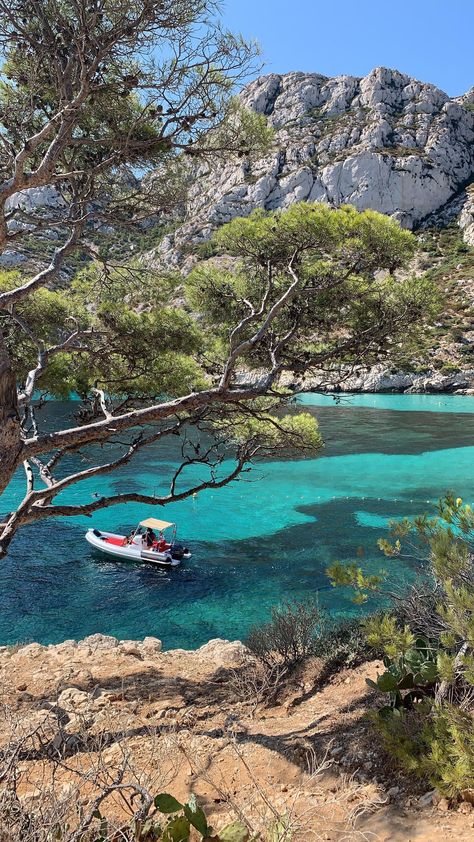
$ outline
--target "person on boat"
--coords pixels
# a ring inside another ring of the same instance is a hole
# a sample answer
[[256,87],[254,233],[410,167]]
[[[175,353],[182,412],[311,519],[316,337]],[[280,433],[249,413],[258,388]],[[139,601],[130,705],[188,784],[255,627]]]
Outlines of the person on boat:
[[156,535],[153,530],[149,527],[147,527],[146,531],[143,537],[143,541],[147,548],[152,548],[157,539],[156,540]]
[[157,542],[157,548],[160,552],[164,552],[167,548],[167,543],[164,536],[163,532],[160,531]]
[[135,536],[135,530],[132,530],[126,538],[124,542],[125,545],[129,545],[133,543],[133,540]]

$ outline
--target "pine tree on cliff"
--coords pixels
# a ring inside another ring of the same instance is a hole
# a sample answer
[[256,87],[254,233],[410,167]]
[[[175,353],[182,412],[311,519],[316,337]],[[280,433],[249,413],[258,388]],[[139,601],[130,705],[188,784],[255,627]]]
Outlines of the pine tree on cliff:
[[[209,250],[230,257],[203,263],[188,280],[188,305],[182,300],[182,279],[147,269],[145,261],[113,258],[123,231],[143,236],[146,218],[161,231],[181,200],[191,161],[224,155],[245,156],[272,143],[264,118],[243,111],[229,93],[251,69],[255,48],[221,29],[212,0],[42,0],[0,0],[0,41],[4,60],[0,104],[0,251],[28,258],[20,271],[3,273],[0,290],[0,495],[18,468],[25,471],[25,494],[15,511],[5,514],[0,529],[0,555],[4,555],[19,526],[53,515],[88,514],[115,503],[132,501],[163,505],[209,487],[217,488],[238,477],[252,460],[287,447],[310,451],[321,445],[316,426],[308,416],[274,415],[288,400],[277,388],[281,375],[376,358],[425,311],[431,292],[423,280],[396,281],[392,273],[413,254],[413,238],[392,221],[375,213],[304,205],[275,216],[256,213],[246,220],[236,220],[217,234]],[[71,505],[53,500],[67,487],[117,469],[143,448],[171,434],[181,435],[183,460],[162,493],[126,492]],[[44,430],[40,410],[46,396],[66,397],[74,392],[81,397],[80,424]],[[111,447],[88,453],[90,467],[68,471],[68,456],[95,443]],[[202,465],[204,478],[196,483],[190,466]],[[38,188],[48,191],[47,201],[37,202]],[[259,372],[243,381],[237,374],[254,369]],[[197,442],[203,431],[209,443],[201,451]]]

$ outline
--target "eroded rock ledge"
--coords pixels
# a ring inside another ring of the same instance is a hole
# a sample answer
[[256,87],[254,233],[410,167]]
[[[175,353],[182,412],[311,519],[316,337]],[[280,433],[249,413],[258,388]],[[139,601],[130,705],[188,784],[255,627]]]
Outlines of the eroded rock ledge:
[[462,395],[474,395],[474,369],[444,373],[434,370],[421,373],[396,371],[384,364],[380,364],[369,369],[360,368],[342,380],[332,383],[326,375],[309,377],[300,383],[305,391],[316,390],[322,390],[327,392],[382,393],[390,392],[412,394],[437,393],[444,393]]
[[[392,393],[423,394],[428,393],[439,394],[474,395],[474,369],[469,369],[444,373],[434,370],[419,373],[398,371],[386,364],[381,363],[370,368],[358,367],[346,373],[339,371],[332,376],[326,372],[317,372],[299,379],[287,374],[280,379],[280,386],[299,392],[308,392],[315,391],[329,393]],[[237,379],[237,383],[248,385],[259,382],[264,373],[254,372],[239,372]]]

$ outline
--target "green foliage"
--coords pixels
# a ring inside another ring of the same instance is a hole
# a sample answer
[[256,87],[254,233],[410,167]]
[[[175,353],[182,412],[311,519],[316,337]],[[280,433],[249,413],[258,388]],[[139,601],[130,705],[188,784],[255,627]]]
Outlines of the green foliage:
[[[169,793],[161,793],[155,797],[153,803],[155,810],[144,819],[135,819],[129,828],[121,828],[120,837],[125,842],[188,842],[192,839],[201,842],[249,842],[250,836],[248,829],[241,821],[235,821],[227,825],[217,832],[209,825],[205,814],[193,795],[184,805]],[[94,830],[93,842],[110,842],[117,837],[110,821],[97,810],[93,815],[98,824],[98,828]],[[83,837],[78,838],[78,842],[89,842],[90,836],[85,833]]]
[[382,738],[387,751],[407,772],[429,783],[429,776],[425,764],[429,753],[431,741],[433,737],[433,726],[431,716],[431,705],[426,701],[416,705],[411,709],[400,708],[386,709],[386,715],[380,716],[378,712],[371,718],[375,728]]
[[458,706],[446,703],[441,707],[434,709],[427,702],[418,705],[412,710],[399,710],[396,716],[376,717],[376,728],[382,736],[387,750],[409,772],[429,783],[449,799],[457,800],[465,795],[470,795],[474,789],[474,722],[472,712],[463,710]]
[[233,96],[228,105],[226,118],[216,130],[210,133],[208,140],[209,145],[225,148],[235,146],[235,141],[240,138],[241,142],[239,157],[267,154],[270,149],[274,136],[274,131],[267,121],[265,116],[243,106],[239,98]]
[[240,413],[234,413],[216,426],[224,430],[229,428],[233,440],[238,443],[253,441],[260,446],[261,455],[265,455],[266,448],[275,449],[283,449],[303,455],[313,455],[324,445],[319,431],[317,419],[309,413],[300,412],[279,416],[272,412],[275,402],[270,399],[260,398],[252,402]]
[[354,591],[353,603],[358,604],[366,603],[370,591],[378,592],[385,578],[384,570],[377,574],[368,575],[364,573],[361,567],[355,563],[347,564],[343,564],[339,562],[335,562],[326,569],[327,574],[331,580],[333,587],[343,586],[352,588]]
[[314,643],[314,655],[323,661],[322,680],[325,681],[332,675],[347,667],[354,667],[366,661],[382,656],[382,648],[376,643],[372,644],[368,639],[364,622],[357,618],[334,620],[326,619]]
[[[374,645],[378,643],[392,654],[384,656],[385,672],[378,676],[376,681],[367,678],[367,684],[373,689],[383,694],[388,694],[388,705],[378,710],[379,716],[385,717],[404,707],[412,707],[414,702],[418,701],[431,691],[439,677],[437,650],[424,638],[415,639],[408,627],[397,629],[392,617],[382,617],[378,622],[378,630],[376,626],[377,620],[372,619],[368,625],[367,632],[368,641]],[[388,640],[387,635],[390,625],[393,630],[393,638]]]
[[369,617],[365,622],[365,629],[367,640],[371,645],[378,647],[390,658],[396,658],[399,653],[405,654],[415,643],[415,639],[407,624],[402,628],[398,627],[395,617],[385,614]]
[[[294,272],[298,278],[298,285],[287,304],[279,312],[273,323],[273,333],[278,336],[290,331],[291,340],[285,345],[285,360],[288,368],[297,363],[303,369],[322,360],[332,360],[336,364],[349,361],[360,351],[359,336],[371,334],[374,342],[367,344],[367,354],[374,354],[374,359],[388,347],[388,332],[391,344],[402,331],[401,313],[404,312],[403,335],[408,336],[418,317],[436,309],[434,285],[423,278],[409,278],[397,282],[392,275],[396,268],[406,265],[413,254],[416,242],[413,236],[392,220],[373,211],[358,212],[350,205],[334,210],[325,205],[301,202],[281,212],[267,213],[257,209],[248,218],[238,218],[223,226],[214,234],[211,245],[217,255],[227,256],[219,261],[211,260],[200,263],[186,279],[186,294],[191,307],[203,315],[203,324],[213,338],[226,342],[233,326],[248,316],[250,306],[258,313],[263,299],[262,319],[287,288]],[[269,336],[265,336],[256,348],[253,344],[243,359],[248,366],[259,367],[268,357]],[[251,319],[241,334],[242,339],[250,337],[257,321]],[[271,273],[269,294],[265,293]]]
[[[27,0],[11,0],[8,17],[2,12],[0,26],[5,33],[0,101],[6,142],[18,149],[27,136],[35,133],[61,109],[65,100],[80,96],[74,115],[74,145],[58,166],[77,172],[112,162],[97,172],[98,180],[107,179],[111,170],[124,163],[134,167],[166,162],[174,156],[174,145],[194,154],[196,145],[205,150],[212,134],[222,133],[219,138],[221,150],[232,148],[242,154],[269,139],[264,118],[244,111],[230,95],[234,82],[250,68],[257,52],[256,46],[220,28],[213,3],[182,0],[178,3],[150,1],[145,5],[125,0],[102,0],[99,11],[86,2],[47,0],[38,5]],[[47,137],[28,161],[30,170],[37,165],[51,139]],[[80,83],[89,69],[92,83],[85,96]],[[123,153],[115,154],[114,141]],[[192,36],[194,30],[200,32],[199,39]]]
[[317,603],[310,601],[304,603],[300,602],[289,602],[272,608],[270,622],[251,628],[245,642],[251,651],[264,663],[269,666],[280,664],[286,669],[290,669],[315,652],[318,638],[321,634],[324,626],[324,617]]
[[464,711],[457,706],[446,704],[442,710],[435,712],[424,766],[433,784],[449,797],[456,797],[464,792],[474,790],[474,723],[472,711]]
[[[74,343],[85,346],[82,352],[57,351],[48,356],[47,365],[38,382],[38,387],[56,397],[66,398],[74,391],[84,397],[97,381],[104,389],[118,395],[125,393],[130,397],[150,398],[166,395],[175,396],[205,385],[205,375],[197,359],[203,345],[203,339],[197,323],[182,308],[171,306],[170,301],[176,293],[177,279],[173,276],[160,277],[152,272],[126,272],[117,270],[104,277],[91,265],[77,277],[69,290],[37,289],[17,305],[16,314],[29,328],[28,334],[7,316],[0,316],[0,324],[4,325],[7,344],[19,379],[24,380],[28,371],[37,365],[38,340],[42,349],[49,349],[61,344],[74,330],[94,332],[81,342]],[[18,283],[17,273],[3,273],[0,279],[0,289],[10,289]]]
[[[474,691],[474,509],[450,492],[438,502],[436,517],[424,516],[392,524],[392,540],[380,539],[379,546],[389,559],[403,558],[406,545],[410,555],[428,553],[429,567],[425,574],[431,584],[432,598],[427,600],[422,592],[398,606],[396,612],[369,619],[365,624],[368,643],[383,648],[386,671],[368,685],[387,697],[388,703],[378,710],[376,722],[389,751],[411,771],[429,780],[451,799],[474,787],[474,709],[472,703]],[[367,599],[372,589],[370,580],[357,565],[349,565],[347,569],[335,566],[329,571],[334,584],[350,585]]]

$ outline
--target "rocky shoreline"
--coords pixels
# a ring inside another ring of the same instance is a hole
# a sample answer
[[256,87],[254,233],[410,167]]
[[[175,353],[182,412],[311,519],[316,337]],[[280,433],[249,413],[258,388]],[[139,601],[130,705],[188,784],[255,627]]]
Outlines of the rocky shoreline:
[[316,375],[306,378],[295,385],[304,391],[319,390],[330,393],[338,392],[363,393],[445,394],[466,395],[474,395],[474,369],[444,373],[434,370],[418,373],[395,370],[385,364],[379,364],[369,369],[361,367],[346,376],[340,377],[332,383],[327,374]]
[[[322,392],[330,394],[343,393],[370,393],[431,394],[474,395],[474,368],[445,373],[435,370],[420,372],[407,372],[395,369],[386,364],[380,363],[370,368],[358,367],[346,372],[343,370],[333,374],[320,371],[300,378],[287,374],[280,378],[279,385],[295,392]],[[236,379],[239,385],[258,385],[260,378],[265,376],[265,371],[241,371]]]

